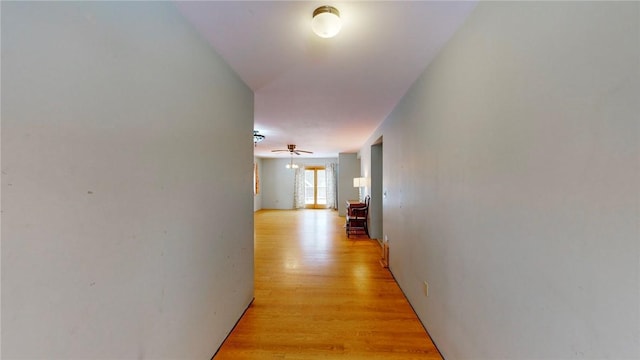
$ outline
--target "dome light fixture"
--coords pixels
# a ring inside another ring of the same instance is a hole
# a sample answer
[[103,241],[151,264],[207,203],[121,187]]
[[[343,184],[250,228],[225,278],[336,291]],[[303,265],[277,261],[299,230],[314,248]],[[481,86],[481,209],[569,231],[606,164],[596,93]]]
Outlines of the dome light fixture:
[[339,11],[335,7],[326,5],[316,8],[313,13],[312,29],[317,35],[323,38],[331,38],[338,34],[341,28],[341,21]]

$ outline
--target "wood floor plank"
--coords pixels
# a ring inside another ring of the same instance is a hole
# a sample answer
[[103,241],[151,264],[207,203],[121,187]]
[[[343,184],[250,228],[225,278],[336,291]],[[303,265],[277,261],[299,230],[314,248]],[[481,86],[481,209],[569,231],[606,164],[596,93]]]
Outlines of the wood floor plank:
[[347,238],[343,229],[344,218],[338,217],[337,212],[328,210],[263,210],[255,213],[255,300],[215,356],[215,360],[304,359],[443,359],[432,342],[388,270],[380,266],[380,247],[376,241],[360,237]]

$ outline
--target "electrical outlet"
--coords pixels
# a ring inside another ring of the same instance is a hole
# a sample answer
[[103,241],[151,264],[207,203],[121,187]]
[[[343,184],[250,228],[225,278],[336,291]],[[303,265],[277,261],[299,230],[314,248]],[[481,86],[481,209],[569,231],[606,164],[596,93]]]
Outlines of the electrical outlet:
[[425,296],[428,297],[429,295],[429,285],[427,281],[424,281],[423,284],[423,291]]

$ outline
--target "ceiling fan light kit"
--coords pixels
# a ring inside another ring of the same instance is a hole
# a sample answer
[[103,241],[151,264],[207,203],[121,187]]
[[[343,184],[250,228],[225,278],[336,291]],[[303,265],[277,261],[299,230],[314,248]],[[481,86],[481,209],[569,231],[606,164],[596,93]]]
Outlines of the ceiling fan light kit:
[[258,130],[254,130],[253,132],[253,136],[254,146],[257,146],[257,143],[263,141],[265,138],[265,136],[261,134],[260,135]]
[[295,169],[299,168],[299,165],[298,164],[294,164],[293,162],[293,158],[292,158],[290,163],[286,164],[286,168],[289,169]]
[[313,154],[313,152],[304,150],[297,150],[295,144],[288,144],[287,147],[287,149],[282,149],[272,150],[272,152],[289,152],[292,156],[293,154],[300,155],[302,154],[300,153]]
[[286,149],[282,149],[272,150],[272,152],[289,152],[291,158],[290,159],[290,163],[286,164],[286,168],[289,169],[295,169],[299,168],[299,165],[293,163],[293,154],[300,155],[302,154],[300,153],[313,154],[313,152],[304,150],[296,150],[296,145],[294,144],[288,144]]
[[317,36],[324,38],[331,38],[338,34],[341,28],[341,22],[339,10],[332,6],[325,5],[314,10],[312,20],[312,29]]

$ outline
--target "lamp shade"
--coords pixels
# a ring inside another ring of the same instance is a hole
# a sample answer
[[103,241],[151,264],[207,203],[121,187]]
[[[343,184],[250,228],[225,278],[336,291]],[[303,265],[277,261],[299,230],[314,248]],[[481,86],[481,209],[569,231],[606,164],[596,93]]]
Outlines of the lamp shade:
[[329,6],[322,6],[313,11],[312,29],[317,35],[323,38],[330,38],[335,36],[341,30],[341,21],[339,11],[335,7]]
[[353,186],[358,188],[361,187],[365,187],[366,185],[366,178],[362,177],[358,177],[353,179]]

